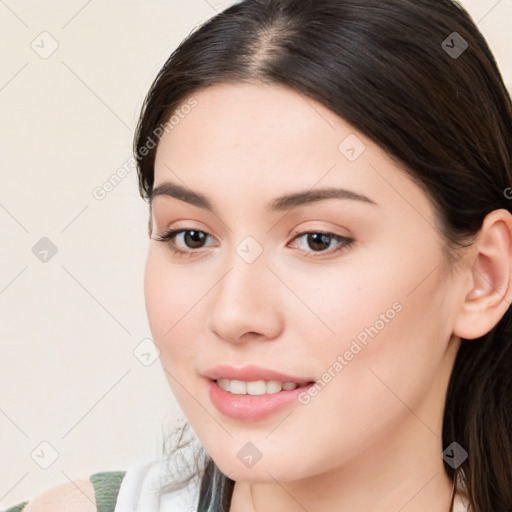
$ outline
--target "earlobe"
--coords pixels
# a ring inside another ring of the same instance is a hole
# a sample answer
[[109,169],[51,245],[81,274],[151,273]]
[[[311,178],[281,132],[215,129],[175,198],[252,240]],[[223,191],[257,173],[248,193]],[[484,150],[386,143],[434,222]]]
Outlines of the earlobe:
[[453,332],[461,338],[470,339],[478,338],[488,333],[500,320],[510,305],[512,298],[512,215],[505,208],[489,213],[485,218],[471,252],[473,260],[468,262],[469,282],[469,292],[466,288],[462,297],[462,303],[455,322]]

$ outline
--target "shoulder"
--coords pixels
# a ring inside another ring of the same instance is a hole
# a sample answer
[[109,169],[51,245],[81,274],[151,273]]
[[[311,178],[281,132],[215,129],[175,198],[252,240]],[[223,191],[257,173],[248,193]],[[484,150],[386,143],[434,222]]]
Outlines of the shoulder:
[[97,508],[95,496],[95,491],[92,482],[87,479],[82,479],[76,481],[67,483],[49,490],[41,494],[32,500],[31,499],[23,509],[23,512],[58,512],[62,510],[67,510],[71,512],[97,512]]

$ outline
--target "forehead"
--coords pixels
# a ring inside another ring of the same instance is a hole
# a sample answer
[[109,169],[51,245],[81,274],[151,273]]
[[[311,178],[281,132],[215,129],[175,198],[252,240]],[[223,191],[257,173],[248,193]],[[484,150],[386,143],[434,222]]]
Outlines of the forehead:
[[[236,175],[249,179],[252,169],[257,168],[259,173],[268,171],[267,179],[277,180],[289,170],[297,177],[305,167],[318,166],[319,170],[332,167],[340,155],[338,147],[341,140],[354,131],[352,127],[322,105],[285,86],[261,84],[236,84],[226,83],[209,87],[194,94],[177,108],[169,131],[163,135],[157,149],[155,164],[155,182],[166,173],[166,165],[189,171],[190,166],[197,172],[205,171],[218,173],[236,169]],[[195,106],[191,108],[184,108],[192,99]]]
[[[337,153],[337,141],[344,131],[352,131],[351,127],[340,126],[341,119],[323,106],[287,87],[276,85],[252,84],[220,84],[204,89],[193,95],[195,106],[184,114],[179,106],[173,119],[178,122],[161,140],[157,152],[157,162],[160,152],[184,160],[184,150],[190,150],[193,142],[194,152],[186,154],[186,160],[193,159],[198,163],[201,158],[207,158],[211,163],[213,158],[226,159],[241,158],[246,154],[246,160],[261,162],[266,159],[293,161],[298,156],[319,157],[323,152],[327,156]],[[312,146],[316,146],[316,152],[311,152]],[[322,144],[317,146],[320,139]]]
[[[251,197],[274,197],[285,191],[325,186],[337,186],[360,192],[391,208],[405,209],[410,214],[415,211],[411,204],[429,213],[430,205],[425,195],[383,150],[342,118],[323,105],[287,87],[273,84],[235,84],[227,83],[209,87],[194,94],[177,109],[178,114],[171,130],[164,134],[158,146],[155,161],[155,186],[169,180],[218,198],[243,207]],[[187,102],[195,107],[180,110]]]

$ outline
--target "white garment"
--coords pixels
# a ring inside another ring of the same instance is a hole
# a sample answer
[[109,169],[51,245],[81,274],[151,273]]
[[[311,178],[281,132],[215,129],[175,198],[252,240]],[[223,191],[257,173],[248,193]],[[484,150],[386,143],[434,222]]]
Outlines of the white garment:
[[199,497],[200,475],[193,477],[188,484],[183,482],[187,474],[182,474],[182,478],[174,478],[169,485],[168,461],[164,459],[157,459],[131,468],[126,472],[120,488],[116,505],[114,512],[196,512]]
[[453,512],[468,512],[469,510],[469,503],[466,495],[458,492],[455,497],[453,508]]

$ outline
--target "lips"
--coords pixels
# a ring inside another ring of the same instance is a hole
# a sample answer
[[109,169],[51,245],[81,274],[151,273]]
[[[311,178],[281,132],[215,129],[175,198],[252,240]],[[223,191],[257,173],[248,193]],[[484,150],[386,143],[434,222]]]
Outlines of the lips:
[[312,377],[298,377],[255,365],[250,365],[238,368],[226,364],[216,366],[204,372],[203,376],[212,380],[222,379],[246,381],[246,382],[259,381],[269,381],[292,382],[296,383],[300,386],[317,381]]
[[[286,408],[299,405],[298,398],[300,394],[306,392],[308,387],[313,386],[317,379],[313,378],[288,374],[255,365],[250,365],[239,368],[225,364],[211,368],[202,374],[206,384],[205,388],[210,400],[217,410],[225,416],[238,421],[253,422],[263,420]],[[277,381],[283,383],[297,383],[297,388],[279,391],[271,394],[266,393],[257,395],[232,393],[222,388],[222,381],[243,381],[236,384],[237,388],[243,382],[254,383],[260,381],[265,381],[273,387],[272,381]]]

